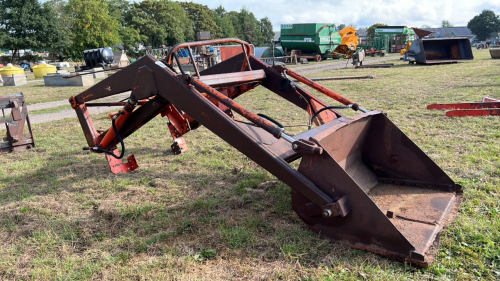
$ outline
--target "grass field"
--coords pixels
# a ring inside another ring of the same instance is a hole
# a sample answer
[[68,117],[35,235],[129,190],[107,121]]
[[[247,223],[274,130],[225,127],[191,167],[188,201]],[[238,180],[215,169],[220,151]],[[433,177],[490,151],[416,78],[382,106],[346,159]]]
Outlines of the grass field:
[[[389,118],[464,188],[464,200],[453,224],[442,233],[440,250],[434,263],[427,269],[416,268],[367,252],[357,250],[321,239],[311,232],[291,208],[290,188],[203,127],[184,135],[190,150],[180,155],[172,155],[166,120],[158,117],[126,139],[127,155],[135,153],[140,166],[134,173],[111,175],[104,156],[81,151],[86,143],[77,118],[33,125],[37,148],[28,151],[0,156],[0,279],[9,280],[362,280],[500,280],[500,154],[500,118],[494,117],[446,118],[443,111],[431,111],[424,109],[431,103],[466,102],[480,101],[483,96],[500,97],[500,61],[491,59],[487,50],[474,50],[475,60],[457,64],[426,66],[412,66],[394,59],[395,66],[389,69],[345,69],[316,74],[309,77],[360,75],[375,75],[376,79],[362,80],[326,81],[322,84],[370,109],[388,112]],[[272,116],[285,125],[306,123],[307,115],[265,90],[259,88],[238,98],[239,102],[254,112]],[[40,94],[30,88],[25,89],[28,100],[45,101],[67,98],[82,90],[59,88],[54,89],[39,87],[45,91]],[[104,113],[93,117],[99,129],[108,129],[109,121]],[[335,102],[321,96],[329,105]],[[7,94],[4,86],[0,94]]]
[[[27,104],[31,104],[45,102],[55,101],[67,99],[72,96],[77,94],[90,87],[49,87],[45,86],[42,79],[37,79],[37,82],[31,82],[27,84],[22,86],[12,87],[0,87],[0,96],[9,95],[23,92]],[[35,80],[33,74],[28,74],[27,80],[31,81]],[[94,79],[96,84],[103,79]]]

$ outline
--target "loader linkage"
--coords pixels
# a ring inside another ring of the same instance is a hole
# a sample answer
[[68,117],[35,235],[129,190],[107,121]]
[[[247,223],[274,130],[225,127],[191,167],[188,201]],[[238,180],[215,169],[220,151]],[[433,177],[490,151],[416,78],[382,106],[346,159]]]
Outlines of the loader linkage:
[[[327,238],[356,248],[370,251],[424,267],[433,261],[439,240],[439,233],[455,218],[463,190],[381,112],[366,110],[356,103],[289,69],[279,66],[271,67],[249,54],[250,44],[237,39],[221,39],[178,44],[171,49],[164,60],[160,61],[151,56],[146,56],[69,100],[76,112],[88,144],[87,150],[105,154],[113,173],[134,171],[138,166],[133,154],[125,163],[118,159],[124,156],[118,154],[117,145],[157,115],[169,117],[168,127],[174,140],[171,148],[177,154],[188,150],[182,135],[203,125],[292,188],[292,204],[299,217],[314,231]],[[290,137],[275,121],[255,114],[236,102],[235,98],[257,87],[262,86],[309,113],[317,127]],[[201,72],[193,63],[195,73],[187,74],[179,63],[176,52],[186,48],[193,62],[192,47],[227,43],[240,43],[244,52]],[[123,105],[123,109],[112,117],[112,125],[107,131],[97,132],[86,108],[97,104],[89,102],[130,91],[130,97],[126,102],[108,103],[108,105]],[[288,77],[293,78],[341,103],[347,108],[363,112],[356,117],[348,118],[337,111],[338,106],[331,107],[298,85],[294,84]],[[233,117],[234,111],[251,122],[240,122]],[[298,170],[288,163],[302,158]]]

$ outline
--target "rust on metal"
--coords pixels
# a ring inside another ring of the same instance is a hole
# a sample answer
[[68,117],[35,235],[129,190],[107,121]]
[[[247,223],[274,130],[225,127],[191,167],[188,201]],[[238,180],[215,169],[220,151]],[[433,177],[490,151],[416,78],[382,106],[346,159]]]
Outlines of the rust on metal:
[[[373,79],[376,77],[372,75],[364,75],[362,76],[349,76],[331,77],[326,77],[312,78],[308,78],[312,81],[321,81],[338,80],[342,80],[361,79]],[[298,80],[294,79],[293,82],[301,82]]]
[[259,126],[279,139],[283,130],[272,123],[258,116],[237,103],[232,99],[225,96],[216,90],[205,84],[201,81],[191,76],[188,83],[192,84],[200,90],[216,99],[223,104],[236,112]]
[[[272,67],[250,55],[250,44],[237,39],[221,39],[177,44],[167,55],[166,65],[147,55],[69,100],[76,112],[89,147],[104,148],[108,151],[92,150],[98,153],[105,152],[112,173],[131,172],[139,166],[133,154],[124,162],[108,154],[118,155],[117,144],[160,114],[168,118],[167,125],[174,141],[171,148],[175,155],[188,150],[184,135],[202,125],[292,188],[292,208],[310,229],[325,238],[357,248],[420,266],[427,266],[433,261],[439,242],[439,233],[449,225],[457,213],[463,190],[433,161],[380,111],[367,111],[354,102],[293,71],[280,66]],[[279,120],[271,120],[273,116],[258,115],[233,100],[261,85],[309,114],[309,129],[292,137],[287,135]],[[242,53],[193,75],[179,75],[171,64],[173,53],[181,48],[224,43],[237,43],[243,47]],[[89,102],[126,92],[132,91],[128,103],[110,102],[109,105],[123,105],[125,109],[113,116],[118,134],[112,126],[106,131],[96,131],[87,110]],[[287,75],[355,110],[362,110],[362,114],[347,118],[303,88],[288,79]],[[234,111],[250,122],[243,122],[234,118]],[[289,162],[301,159],[298,168]],[[140,99],[140,106],[126,108]],[[315,128],[310,120],[314,119]]]
[[308,78],[301,75],[293,70],[287,69],[286,73],[290,76],[310,87],[336,100],[345,105],[354,104],[356,103],[342,96],[323,86],[315,82]]
[[454,110],[447,112],[446,111],[446,116],[449,117],[456,117],[477,116],[499,116],[500,114],[500,109],[473,109],[471,110]]
[[500,115],[500,100],[488,97],[483,97],[482,102],[464,103],[440,104],[432,104],[427,106],[427,109],[431,110],[435,109],[440,110],[444,110],[453,109],[445,113],[447,117],[454,117],[477,116],[496,116]]
[[259,82],[265,79],[265,72],[262,70],[258,70],[254,71],[249,71],[229,73],[225,74],[211,75],[205,75],[199,78],[202,82],[212,87],[226,86],[242,84],[254,82]]
[[417,28],[413,27],[412,28],[417,36],[421,39],[428,35],[432,34],[433,32]]
[[500,102],[475,102],[473,103],[466,103],[444,104],[432,104],[427,106],[427,109],[435,109],[439,110],[450,109],[473,109],[494,108],[500,108]]
[[[6,137],[0,138],[0,154],[16,151],[21,151],[35,147],[35,142],[32,131],[27,108],[23,93],[12,95],[0,96],[0,108],[2,111],[2,118],[0,118],[0,124],[5,124]],[[27,132],[25,132],[25,127],[27,124]]]

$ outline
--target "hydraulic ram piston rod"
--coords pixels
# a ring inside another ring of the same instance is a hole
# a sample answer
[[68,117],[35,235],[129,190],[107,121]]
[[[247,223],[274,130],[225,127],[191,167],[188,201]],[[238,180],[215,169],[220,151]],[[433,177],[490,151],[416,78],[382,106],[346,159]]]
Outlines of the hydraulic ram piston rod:
[[338,94],[327,88],[326,88],[310,79],[303,76],[298,73],[293,71],[289,69],[286,69],[286,73],[290,76],[307,85],[318,91],[319,91],[345,105],[352,105],[352,107],[355,111],[359,110],[365,113],[369,111],[360,106],[356,103]]
[[234,101],[230,98],[225,96],[221,93],[207,85],[201,81],[194,77],[189,77],[189,83],[200,89],[205,93],[216,99],[223,104],[254,123],[268,132],[278,139],[282,137],[288,142],[293,143],[295,140],[289,136],[284,133],[284,129],[273,125],[272,123],[256,115]]

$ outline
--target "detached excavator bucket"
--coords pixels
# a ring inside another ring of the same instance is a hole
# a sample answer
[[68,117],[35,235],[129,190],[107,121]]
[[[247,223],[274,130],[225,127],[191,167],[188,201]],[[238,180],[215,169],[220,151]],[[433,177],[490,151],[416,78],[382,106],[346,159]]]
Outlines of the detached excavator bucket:
[[359,249],[367,250],[425,267],[433,261],[439,241],[439,234],[452,220],[456,214],[461,200],[461,187],[453,182],[433,161],[383,114],[373,111],[351,119],[352,122],[322,125],[316,129],[317,133],[309,139],[325,150],[320,154],[304,154],[298,170],[333,198],[348,197],[348,204],[351,211],[346,217],[324,218],[320,209],[298,192],[292,192],[293,208],[311,229],[323,236]]
[[404,55],[404,60],[412,63],[415,62],[419,64],[453,63],[458,61],[469,60],[473,60],[472,48],[469,39],[465,38],[434,38],[432,39],[417,39],[413,41],[411,46],[408,51]]

